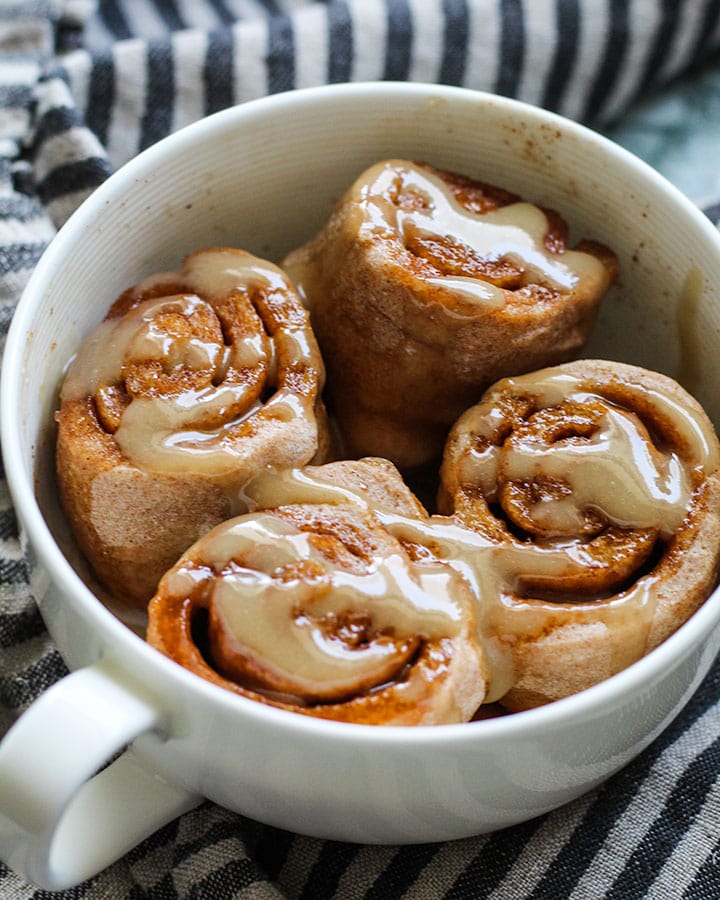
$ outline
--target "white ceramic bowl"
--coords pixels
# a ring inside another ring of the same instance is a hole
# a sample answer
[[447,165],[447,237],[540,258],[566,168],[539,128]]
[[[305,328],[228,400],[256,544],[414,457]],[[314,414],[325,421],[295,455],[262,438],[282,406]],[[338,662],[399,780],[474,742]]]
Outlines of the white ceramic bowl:
[[[206,797],[256,819],[305,834],[362,842],[440,841],[508,826],[550,810],[597,785],[643,749],[679,711],[708,670],[720,645],[720,597],[716,594],[668,641],[631,668],[584,693],[540,709],[494,720],[454,726],[403,728],[356,726],[299,716],[234,696],[190,674],[158,654],[98,601],[69,560],[53,484],[53,412],[64,367],[84,334],[101,319],[117,293],[150,272],[176,266],[184,254],[204,245],[230,244],[275,260],[314,233],[344,189],[364,167],[384,157],[410,157],[496,183],[561,212],[577,232],[607,242],[621,257],[622,278],[606,300],[588,355],[624,360],[678,376],[720,422],[720,236],[677,190],[632,156],[582,127],[517,102],[446,87],[380,83],[329,87],[276,96],[216,114],[151,147],[101,186],[63,228],[41,260],[21,301],[8,338],[2,380],[2,442],[13,498],[30,546],[34,588],[45,621],[73,674],[42,696],[0,744],[0,855],[14,868],[49,888],[67,886],[97,871],[170,818]],[[94,778],[102,763],[130,742],[130,747]]]

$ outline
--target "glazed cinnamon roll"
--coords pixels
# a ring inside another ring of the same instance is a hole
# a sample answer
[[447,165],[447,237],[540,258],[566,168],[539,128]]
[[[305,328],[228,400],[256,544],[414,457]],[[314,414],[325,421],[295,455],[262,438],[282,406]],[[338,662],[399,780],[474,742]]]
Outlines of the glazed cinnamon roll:
[[448,427],[498,378],[566,360],[577,354],[589,335],[599,301],[617,273],[616,258],[607,248],[587,240],[568,250],[565,224],[556,213],[538,208],[505,191],[453,174],[403,160],[388,160],[371,167],[351,186],[318,236],[282,262],[309,308],[328,371],[328,396],[346,442],[347,455],[388,457],[403,469],[418,466],[440,456]]
[[279,268],[240,250],[219,247],[190,254],[179,271],[153,275],[122,294],[97,329],[83,343],[62,387],[58,420],[57,471],[61,499],[77,540],[100,581],[114,594],[139,604],[150,599],[161,576],[196,539],[228,516],[244,511],[239,489],[254,473],[267,466],[301,465],[325,454],[329,440],[320,394],[325,370],[305,311],[290,283]]
[[720,446],[711,424],[699,404],[671,379],[636,367],[603,361],[584,360],[501,381],[457,421],[449,436],[442,466],[440,510],[474,533],[482,549],[475,555],[476,590],[483,608],[483,627],[495,637],[512,662],[511,687],[501,701],[511,711],[536,706],[577,692],[623,669],[665,640],[702,604],[716,586],[720,553]]
[[283,506],[269,511],[246,514],[218,526],[187,551],[163,579],[149,606],[148,642],[182,666],[229,691],[271,705],[312,716],[364,724],[407,725],[451,723],[469,720],[484,698],[486,681],[485,659],[476,624],[474,599],[466,582],[446,564],[414,558],[381,525],[373,513],[351,502]]

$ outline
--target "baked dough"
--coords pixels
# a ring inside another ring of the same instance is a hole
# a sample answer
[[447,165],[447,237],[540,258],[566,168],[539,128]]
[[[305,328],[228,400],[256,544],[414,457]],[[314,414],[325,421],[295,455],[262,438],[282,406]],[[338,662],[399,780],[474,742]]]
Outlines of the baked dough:
[[537,706],[577,692],[615,674],[656,647],[688,619],[716,587],[720,558],[720,445],[711,424],[699,404],[673,379],[638,367],[599,360],[582,360],[499,382],[454,424],[444,454],[439,510],[468,529],[486,546],[477,559],[478,592],[484,609],[483,627],[508,655],[513,673],[510,687],[501,701],[511,711]]
[[[221,524],[188,550],[162,580],[149,608],[148,642],[190,671],[241,696],[307,715],[354,723],[396,725],[438,724],[469,721],[485,697],[488,669],[477,625],[475,600],[467,582],[445,562],[414,557],[384,529],[375,510],[398,508],[409,516],[424,513],[386,462],[364,461],[311,468],[304,478],[302,469],[283,481],[265,478],[254,496],[266,496],[270,509],[256,511]],[[274,487],[283,501],[296,491],[317,502],[275,506],[269,496]],[[343,486],[339,480],[344,468],[348,477]]]
[[566,247],[566,226],[558,214],[522,201],[511,193],[453,174],[403,160],[387,160],[371,167],[351,186],[318,236],[282,262],[309,309],[328,372],[327,397],[345,442],[345,457],[374,456],[386,457],[405,470],[439,459],[449,426],[497,379],[575,357],[589,335],[600,299],[618,272],[614,254],[599,244],[584,240],[573,251]]
[[224,519],[243,510],[239,489],[255,472],[269,465],[292,466],[326,458],[330,440],[320,395],[325,372],[307,314],[283,272],[270,263],[231,248],[213,248],[190,254],[179,271],[153,275],[121,295],[100,325],[83,343],[63,385],[58,419],[57,472],[61,500],[79,545],[100,580],[115,596],[143,606],[154,592],[160,577],[195,540]]

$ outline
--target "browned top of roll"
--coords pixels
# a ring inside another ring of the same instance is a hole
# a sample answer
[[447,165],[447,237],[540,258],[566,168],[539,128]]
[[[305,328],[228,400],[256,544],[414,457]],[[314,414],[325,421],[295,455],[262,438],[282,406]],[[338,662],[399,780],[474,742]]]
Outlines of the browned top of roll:
[[84,341],[69,371],[61,392],[63,410],[77,403],[90,404],[99,428],[114,437],[114,443],[127,462],[145,470],[204,474],[217,477],[241,468],[262,426],[303,418],[311,440],[316,429],[313,410],[325,373],[306,313],[286,277],[276,266],[236,249],[214,248],[190,254],[179,271],[151,276],[127,291],[113,304],[104,322]]
[[404,469],[428,463],[440,454],[448,427],[492,383],[503,376],[564,361],[577,354],[589,335],[599,301],[617,274],[617,260],[610,250],[589,240],[568,247],[567,228],[560,216],[501,189],[407,160],[385,160],[365,171],[343,196],[324,227],[312,241],[288,255],[283,264],[308,306],[329,374],[328,394],[350,456],[385,456]]
[[518,680],[506,700],[512,708],[523,708],[580,690],[629,665],[676,630],[714,590],[720,559],[720,444],[701,406],[671,378],[635,366],[596,360],[579,361],[500,381],[451,429],[442,466],[440,509],[473,531],[487,547],[488,566],[479,578],[487,612],[487,627],[511,650]]
[[149,641],[172,659],[210,681],[243,696],[308,715],[367,724],[430,724],[469,720],[485,692],[484,656],[477,634],[473,600],[466,583],[444,564],[416,564],[370,513],[350,504],[313,504],[244,515],[220,525],[184,554],[176,566],[164,577],[150,605]]
[[[617,259],[610,249],[595,241],[583,240],[573,249],[569,249],[567,224],[557,212],[528,203],[509,191],[425,164],[395,159],[382,161],[365,171],[345,194],[337,210],[349,219],[342,227],[355,232],[358,241],[376,245],[399,282],[409,284],[455,315],[473,319],[484,311],[504,309],[509,316],[564,295],[600,295],[617,274]],[[319,273],[309,271],[302,251],[287,258],[283,266],[303,288],[312,308],[315,302],[313,283]],[[331,219],[322,252],[330,256],[329,262],[312,260],[322,271],[332,267],[332,233],[337,224]]]
[[123,293],[111,307],[106,318],[83,342],[63,384],[58,419],[57,470],[62,502],[82,549],[100,578],[115,593],[147,601],[163,571],[203,532],[239,509],[239,489],[251,475],[269,465],[301,465],[311,461],[326,438],[320,395],[325,371],[307,314],[288,279],[276,266],[240,250],[222,247],[200,250],[187,257],[179,271],[154,274]]

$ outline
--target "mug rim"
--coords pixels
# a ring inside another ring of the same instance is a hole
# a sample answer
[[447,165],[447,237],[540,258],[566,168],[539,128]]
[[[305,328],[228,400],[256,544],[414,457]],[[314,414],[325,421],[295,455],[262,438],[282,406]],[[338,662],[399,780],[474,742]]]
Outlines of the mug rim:
[[82,232],[122,191],[122,185],[137,180],[184,144],[202,141],[240,121],[282,112],[282,108],[344,97],[345,101],[376,95],[440,97],[450,101],[479,102],[513,110],[534,121],[555,125],[580,139],[599,145],[607,154],[667,195],[715,244],[720,255],[720,233],[691,201],[653,168],[611,140],[572,120],[524,102],[466,88],[431,84],[396,82],[361,82],[307,88],[264,97],[222,110],[188,125],[147,148],[116,171],[87,198],[60,229],[38,261],[15,310],[7,336],[0,377],[0,440],[9,490],[20,523],[50,577],[51,591],[60,588],[78,613],[93,625],[104,643],[111,639],[115,658],[124,666],[123,658],[140,654],[146,663],[198,699],[218,705],[226,712],[276,724],[280,729],[314,733],[328,740],[416,745],[422,743],[473,743],[486,737],[488,742],[521,736],[528,737],[568,721],[582,721],[621,696],[641,690],[683,660],[720,621],[720,588],[716,588],[699,609],[659,646],[621,672],[577,694],[536,708],[480,721],[444,725],[394,726],[339,722],[306,716],[236,695],[195,675],[161,654],[121,622],[84,583],[54,539],[35,495],[33,471],[26,468],[16,417],[22,414],[15,400],[21,389],[23,348],[53,271],[66,257],[66,244],[71,246]]

